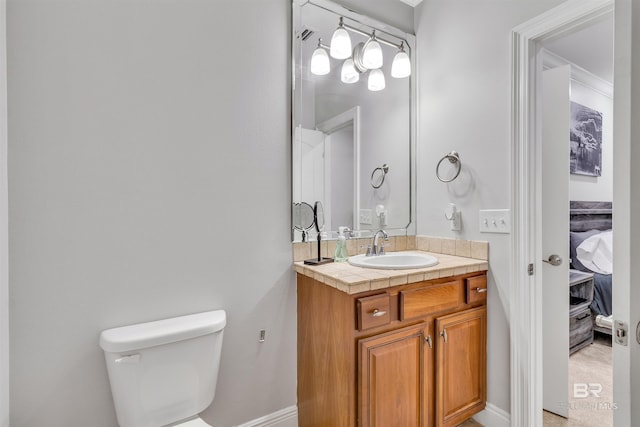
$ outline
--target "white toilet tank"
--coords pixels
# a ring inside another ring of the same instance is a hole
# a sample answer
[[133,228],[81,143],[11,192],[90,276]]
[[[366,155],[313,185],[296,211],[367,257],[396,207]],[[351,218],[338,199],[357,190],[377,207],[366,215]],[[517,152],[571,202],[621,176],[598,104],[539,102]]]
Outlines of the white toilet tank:
[[100,334],[100,345],[104,351],[119,427],[155,427],[164,426],[196,415],[208,407],[214,398],[222,345],[223,331],[226,324],[226,314],[223,309],[106,330]]

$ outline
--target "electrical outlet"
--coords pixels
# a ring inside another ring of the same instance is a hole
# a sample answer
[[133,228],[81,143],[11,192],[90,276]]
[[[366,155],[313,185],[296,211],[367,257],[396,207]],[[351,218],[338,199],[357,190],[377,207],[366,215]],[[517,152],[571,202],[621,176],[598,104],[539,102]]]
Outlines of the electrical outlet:
[[372,210],[370,209],[360,209],[359,214],[359,222],[360,224],[371,225],[372,223]]
[[497,210],[480,210],[479,221],[479,228],[481,233],[511,233],[511,224],[510,209],[499,209]]

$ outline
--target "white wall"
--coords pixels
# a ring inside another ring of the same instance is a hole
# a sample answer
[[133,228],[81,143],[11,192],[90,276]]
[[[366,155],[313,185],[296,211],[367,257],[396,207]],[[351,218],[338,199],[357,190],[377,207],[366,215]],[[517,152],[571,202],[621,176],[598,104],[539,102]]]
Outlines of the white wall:
[[351,10],[363,14],[387,24],[391,25],[408,33],[414,34],[414,8],[397,0],[333,0]]
[[[416,10],[416,29],[419,64],[419,133],[417,161],[417,205],[419,234],[490,241],[488,316],[488,402],[504,411],[510,411],[509,346],[509,326],[508,322],[510,277],[510,235],[479,234],[479,209],[510,208],[510,192],[510,32],[512,28],[562,2],[560,1],[425,0]],[[459,152],[463,166],[461,177],[449,184],[440,183],[435,176],[435,166],[443,155],[454,149]],[[463,228],[461,232],[449,232],[443,212],[449,202],[456,203],[462,212]]]
[[600,177],[570,174],[570,200],[599,201],[613,201],[613,147],[614,143],[613,134],[613,99],[578,81],[572,79],[571,86],[571,100],[580,104],[586,106],[603,114],[602,151],[602,168]]
[[[290,235],[290,213],[289,2],[250,0],[111,1],[101,0],[10,0],[7,9],[8,32],[11,351],[11,427],[115,427],[116,421],[98,335],[105,328],[219,308],[227,309],[228,318],[216,399],[204,418],[218,426],[231,426],[296,404],[296,306]],[[266,329],[266,343],[258,344],[259,329]]]
[[6,87],[6,0],[0,0],[0,76],[5,76],[0,79],[0,427],[9,427],[9,317],[8,308],[9,302],[8,277],[8,199],[7,166],[7,132]]

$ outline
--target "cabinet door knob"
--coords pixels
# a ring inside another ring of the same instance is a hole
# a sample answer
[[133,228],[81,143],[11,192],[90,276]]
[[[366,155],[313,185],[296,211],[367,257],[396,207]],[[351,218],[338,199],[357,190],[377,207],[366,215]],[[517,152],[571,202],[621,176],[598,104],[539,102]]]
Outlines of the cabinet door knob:
[[427,342],[430,348],[433,348],[433,344],[432,339],[430,335],[429,335],[425,337],[425,342]]
[[380,317],[386,315],[387,312],[382,310],[376,309],[374,309],[372,315],[374,317]]
[[474,290],[479,293],[483,293],[487,292],[487,288],[480,288],[478,287]]
[[445,343],[447,342],[447,333],[445,328],[440,334],[443,338]]

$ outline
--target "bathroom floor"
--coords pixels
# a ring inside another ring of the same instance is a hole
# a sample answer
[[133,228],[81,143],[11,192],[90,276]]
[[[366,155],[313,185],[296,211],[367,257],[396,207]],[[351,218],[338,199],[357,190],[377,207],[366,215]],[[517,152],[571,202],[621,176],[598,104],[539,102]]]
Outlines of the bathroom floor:
[[470,419],[457,426],[458,427],[484,427],[483,425],[479,423],[472,419]]

